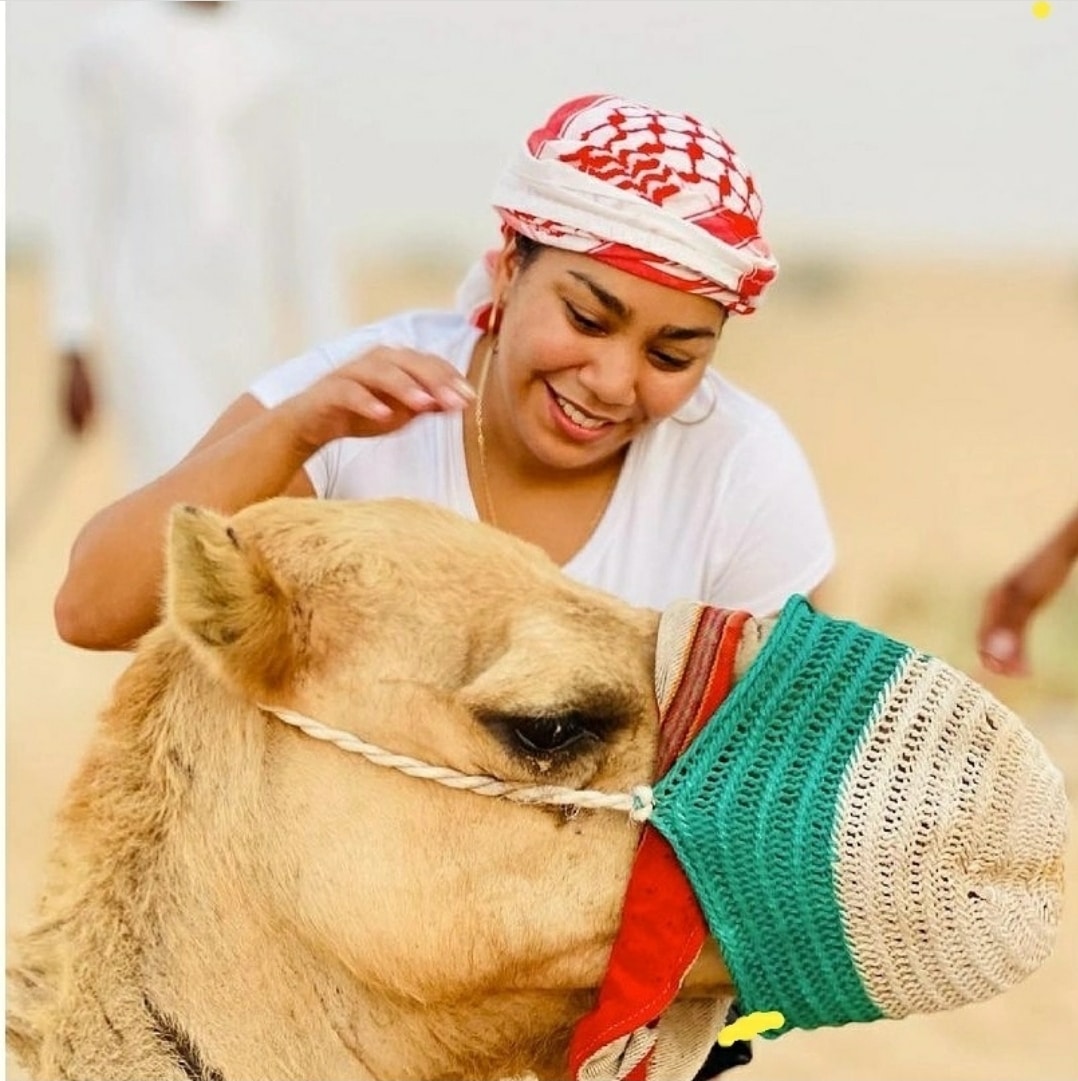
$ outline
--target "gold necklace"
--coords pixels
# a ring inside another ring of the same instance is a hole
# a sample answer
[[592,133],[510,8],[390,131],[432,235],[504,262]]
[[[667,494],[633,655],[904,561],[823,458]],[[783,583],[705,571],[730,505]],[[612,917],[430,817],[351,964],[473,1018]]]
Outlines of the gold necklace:
[[497,519],[491,494],[486,462],[486,451],[483,424],[483,411],[486,383],[495,349],[493,337],[486,349],[483,365],[480,375],[475,410],[476,438],[484,501],[486,505],[487,518],[490,524],[497,527]]
[[[478,460],[487,520],[492,526],[499,527],[491,492],[487,468],[485,436],[483,425],[485,390],[492,361],[496,353],[496,346],[493,338],[486,351],[477,389],[475,409],[476,441],[478,453]],[[596,513],[588,525],[584,541],[590,538],[606,510],[616,487],[619,470],[601,502]]]

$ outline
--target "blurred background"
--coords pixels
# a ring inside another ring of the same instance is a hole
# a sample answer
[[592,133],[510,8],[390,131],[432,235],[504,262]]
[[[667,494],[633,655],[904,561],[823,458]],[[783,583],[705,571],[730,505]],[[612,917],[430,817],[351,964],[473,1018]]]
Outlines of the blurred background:
[[[131,230],[170,229],[177,256],[191,257],[197,228],[216,229],[217,254],[205,265],[235,287],[227,229],[268,190],[260,226],[286,265],[311,267],[289,297],[277,282],[279,324],[243,362],[267,367],[339,328],[411,306],[447,306],[467,265],[497,238],[487,196],[510,149],[562,99],[603,89],[696,115],[718,126],[753,170],[766,204],[764,227],[783,269],[760,314],[729,326],[716,364],[781,411],[813,462],[837,535],[840,556],[827,607],[948,658],[1021,712],[1066,772],[1072,803],[1078,780],[1078,581],[1072,580],[1036,621],[1031,640],[1033,675],[1019,681],[993,677],[977,664],[973,637],[985,590],[1072,511],[1078,493],[1078,3],[958,0],[880,2],[611,0],[375,2],[235,0],[184,37],[157,39],[158,58],[139,73],[146,92],[92,83],[93,62],[76,60],[118,31],[114,3],[8,0],[6,17],[7,924],[24,922],[39,886],[50,820],[125,655],[80,653],[55,637],[50,608],[77,528],[130,484],[122,401],[110,394],[86,315],[94,266],[73,240],[72,207],[89,193],[93,148],[80,147],[79,125],[115,123],[116,109],[140,109],[148,141],[169,117],[177,166],[163,171],[161,205],[132,220]],[[1072,902],[1056,955],[1023,986],[999,1000],[942,1017],[791,1036],[758,1047],[744,1078],[1078,1078],[1078,918]],[[268,143],[270,120],[248,125],[231,205],[198,199],[225,190],[207,131],[224,140],[255,82],[288,73],[278,100],[294,123],[289,144]],[[98,408],[79,438],[64,421],[72,349],[88,358]],[[218,38],[219,19],[252,72],[245,90],[213,79],[238,67]],[[300,210],[284,247],[285,165],[303,162],[286,180]],[[197,86],[179,116],[166,76]],[[193,340],[213,327],[173,298]],[[1078,886],[1078,854],[1072,841],[1068,883]]]

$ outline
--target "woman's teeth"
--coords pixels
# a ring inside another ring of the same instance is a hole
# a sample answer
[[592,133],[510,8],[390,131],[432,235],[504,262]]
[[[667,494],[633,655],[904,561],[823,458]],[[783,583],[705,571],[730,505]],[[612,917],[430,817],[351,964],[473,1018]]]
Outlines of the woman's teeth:
[[570,402],[555,393],[555,398],[560,408],[573,423],[585,429],[596,430],[607,424],[605,420],[594,418],[583,412]]

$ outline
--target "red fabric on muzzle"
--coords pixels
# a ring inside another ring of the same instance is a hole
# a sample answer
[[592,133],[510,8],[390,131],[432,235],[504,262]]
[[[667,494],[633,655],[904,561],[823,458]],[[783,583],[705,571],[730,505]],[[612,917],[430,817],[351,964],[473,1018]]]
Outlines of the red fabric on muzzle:
[[[595,1006],[576,1026],[569,1047],[570,1076],[578,1080],[586,1063],[612,1043],[644,1028],[652,1028],[673,1001],[707,938],[708,928],[691,887],[670,845],[654,828],[645,824],[631,871],[619,928]],[[723,702],[733,683],[735,658],[748,613],[703,607],[676,689],[660,722],[657,778],[665,774]],[[654,1049],[650,1050],[627,1072],[613,1075],[628,1081],[646,1081]]]

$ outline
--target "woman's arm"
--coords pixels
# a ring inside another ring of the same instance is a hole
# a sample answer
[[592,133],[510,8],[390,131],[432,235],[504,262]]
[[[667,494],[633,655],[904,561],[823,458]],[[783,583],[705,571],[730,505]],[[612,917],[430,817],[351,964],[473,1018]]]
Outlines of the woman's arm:
[[165,475],[98,512],[80,531],[71,552],[67,574],[54,602],[54,617],[60,637],[73,645],[100,650],[129,648],[157,622],[160,584],[164,573],[164,529],[170,507],[178,503],[192,502],[228,513],[277,494],[314,495],[313,490],[301,467],[309,454],[292,431],[286,415],[264,408],[246,394],[230,407],[193,451]]
[[164,535],[168,512],[177,503],[191,503],[229,513],[276,495],[313,496],[315,491],[302,468],[307,459],[328,442],[348,436],[365,437],[395,431],[423,412],[463,409],[474,396],[470,387],[446,360],[410,350],[378,347],[320,378],[301,393],[268,410],[248,394],[238,399],[182,461],[161,477],[98,512],[80,531],[72,548],[68,570],[54,603],[54,619],[61,638],[89,650],[129,649],[156,623],[164,568]]

